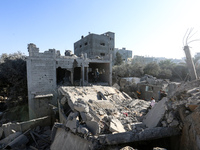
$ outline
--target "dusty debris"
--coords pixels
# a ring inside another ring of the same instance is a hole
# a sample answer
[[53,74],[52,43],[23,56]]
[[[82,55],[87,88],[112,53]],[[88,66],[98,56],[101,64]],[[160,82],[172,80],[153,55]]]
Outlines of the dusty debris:
[[144,101],[130,98],[126,93],[122,93],[115,89],[111,87],[95,86],[90,87],[62,87],[58,89],[63,98],[61,98],[61,107],[64,108],[59,111],[66,112],[65,108],[65,104],[71,108],[72,112],[68,115],[66,119],[61,119],[61,122],[66,122],[66,127],[69,127],[75,134],[80,125],[86,127],[92,135],[96,135],[106,133],[118,133],[127,131],[131,130],[131,123],[139,122],[137,121],[142,119],[145,114],[146,114],[146,110],[149,106],[149,102]]

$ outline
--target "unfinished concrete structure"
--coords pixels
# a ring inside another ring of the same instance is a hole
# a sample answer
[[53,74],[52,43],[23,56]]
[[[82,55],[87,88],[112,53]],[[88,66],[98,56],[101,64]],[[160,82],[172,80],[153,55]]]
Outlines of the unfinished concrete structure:
[[[66,51],[65,56],[61,56],[60,52],[54,49],[50,49],[41,54],[35,44],[28,44],[29,55],[27,58],[27,72],[28,88],[29,110],[29,115],[30,119],[36,118],[51,114],[51,107],[47,104],[52,104],[56,105],[57,90],[57,86],[62,85],[88,85],[95,84],[108,85],[112,86],[112,53],[110,52],[114,47],[114,33],[109,32],[103,35],[102,42],[106,45],[100,45],[101,48],[98,50],[94,50],[94,46],[90,47],[91,45],[95,45],[95,38],[92,40],[97,35],[90,35],[88,38],[92,37],[90,42],[88,42],[88,47],[83,49],[75,49],[75,53],[81,57],[74,55],[68,50]],[[98,80],[95,74],[96,70],[98,70]],[[107,43],[111,42],[111,44]]]
[[98,58],[106,60],[109,59],[111,53],[112,54],[114,50],[114,48],[115,34],[112,32],[107,32],[105,33],[100,35],[92,33],[88,33],[90,34],[84,37],[83,35],[80,40],[74,43],[74,54],[78,56],[80,56],[84,54],[85,53],[87,53],[88,58]]

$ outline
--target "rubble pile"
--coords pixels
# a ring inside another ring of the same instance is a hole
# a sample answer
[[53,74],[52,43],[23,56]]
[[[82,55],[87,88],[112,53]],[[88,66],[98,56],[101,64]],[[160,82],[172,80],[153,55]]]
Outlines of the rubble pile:
[[[60,102],[63,109],[63,113],[68,116],[65,123],[67,128],[68,126],[74,133],[78,132],[78,133],[95,135],[113,133],[119,133],[129,131],[137,132],[137,130],[140,131],[145,127],[141,122],[144,116],[147,112],[147,108],[149,107],[149,102],[143,100],[135,99],[130,98],[126,93],[121,93],[116,89],[111,87],[95,86],[90,87],[62,87],[58,90],[63,96]],[[66,107],[67,104],[70,107]]]
[[169,127],[178,128],[181,130],[183,129],[186,118],[192,114],[197,111],[200,104],[200,80],[195,80],[197,81],[188,82],[180,85],[176,90],[173,95],[169,97],[165,97],[154,106],[144,118],[143,123],[149,128],[154,128],[158,126],[163,127]]
[[192,113],[199,104],[200,106],[200,86],[199,88],[200,83],[198,79],[197,81],[188,82],[184,84],[182,84],[179,88],[175,89],[177,90],[172,96],[167,99],[167,102],[165,106],[165,114],[161,122],[162,126],[165,127],[178,127],[182,130],[184,118],[188,115]]
[[13,129],[13,133],[6,137],[0,140],[0,149],[10,149],[23,150],[30,149],[37,150],[35,149],[49,150],[50,148],[51,140],[50,142],[51,130],[50,126],[47,126],[43,127],[37,126],[36,128],[30,129],[23,133],[21,132],[15,132]]

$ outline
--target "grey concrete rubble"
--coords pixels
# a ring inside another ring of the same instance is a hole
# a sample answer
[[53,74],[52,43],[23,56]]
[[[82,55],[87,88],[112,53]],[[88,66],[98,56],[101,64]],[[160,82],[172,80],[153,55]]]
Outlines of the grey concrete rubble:
[[[95,86],[90,87],[60,87],[58,90],[61,96],[61,101],[60,101],[62,109],[60,109],[60,116],[65,115],[66,110],[63,110],[66,104],[70,107],[73,112],[67,115],[65,120],[63,116],[60,121],[66,124],[66,127],[69,127],[75,134],[80,125],[84,125],[92,135],[96,135],[106,133],[119,133],[128,131],[132,129],[131,124],[142,120],[143,116],[146,114],[146,110],[149,106],[149,102],[144,101],[136,99],[134,100],[125,93],[121,93],[116,89],[111,87]],[[145,126],[141,126],[141,128],[145,128]],[[135,128],[135,132],[138,128]],[[62,99],[66,99],[65,101]]]
[[[61,86],[58,90],[58,94],[60,98],[58,102],[60,106],[59,109],[60,122],[63,124],[61,128],[54,136],[55,141],[52,145],[52,149],[56,147],[58,141],[56,138],[64,134],[72,134],[79,136],[79,137],[75,138],[67,136],[68,141],[79,140],[76,138],[79,138],[83,140],[87,139],[85,150],[89,145],[93,147],[93,149],[97,149],[98,146],[103,145],[101,146],[120,144],[162,138],[173,136],[180,135],[180,129],[177,127],[178,125],[175,119],[171,119],[170,124],[166,121],[166,125],[162,127],[162,122],[164,117],[166,113],[166,109],[168,100],[167,98],[162,99],[157,105],[147,113],[147,110],[150,105],[150,102],[139,99],[133,99],[129,97],[126,93],[122,93],[114,87],[96,86],[74,87]],[[69,131],[66,133],[60,133],[64,129]],[[155,118],[152,118],[152,115],[155,115]],[[72,145],[76,143],[69,143]]]
[[51,117],[47,116],[45,117],[43,117],[27,121],[23,122],[9,123],[3,124],[0,128],[0,133],[1,137],[0,137],[1,139],[3,135],[6,137],[13,133],[13,131],[16,132],[24,132],[31,128],[33,128],[37,126],[46,126],[51,124]]
[[[163,117],[165,113],[166,109],[165,111],[165,103],[167,102],[167,98],[165,97],[155,105],[148,113],[145,117],[143,121],[144,124],[149,128],[153,128],[157,126],[160,121]],[[172,120],[169,116],[167,120],[171,120],[170,124],[171,123],[173,119]]]
[[50,140],[51,130],[50,126],[44,126],[46,127],[39,126],[35,126],[37,127],[31,128],[25,132],[15,132],[6,137],[1,140],[0,141],[0,148],[3,149],[23,149],[21,150],[30,149],[49,149],[51,141]]

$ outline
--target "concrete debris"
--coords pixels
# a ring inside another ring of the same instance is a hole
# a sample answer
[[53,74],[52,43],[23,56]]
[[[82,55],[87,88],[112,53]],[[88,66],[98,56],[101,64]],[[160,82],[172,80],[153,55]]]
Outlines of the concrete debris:
[[51,117],[47,116],[45,117],[43,117],[27,121],[23,122],[8,123],[4,124],[0,127],[0,134],[5,136],[6,137],[13,133],[13,130],[17,132],[24,132],[31,128],[35,128],[37,126],[49,126],[47,125],[51,124]]
[[121,150],[133,150],[135,149],[129,146],[127,146],[120,149]]
[[[161,100],[151,109],[149,109],[150,103],[151,102],[139,99],[133,99],[127,96],[127,95],[112,87],[97,86],[79,87],[60,87],[58,90],[60,100],[58,101],[59,105],[59,111],[60,123],[55,124],[51,132],[51,127],[36,126],[25,133],[22,132],[13,126],[12,131],[9,127],[9,132],[8,136],[0,141],[1,149],[7,146],[11,148],[16,147],[34,149],[48,149],[52,140],[51,149],[74,149],[76,150],[81,149],[85,150],[92,149],[103,149],[104,147],[135,142],[152,140],[171,137],[180,136],[182,130],[184,126],[184,123],[188,124],[184,129],[190,128],[192,120],[199,117],[200,91],[199,86],[193,87],[194,84],[189,83],[191,86],[186,85],[188,90],[183,90],[181,84],[180,88],[183,91],[178,91],[169,97],[165,97]],[[190,129],[195,136],[197,141],[200,141],[197,134],[193,129],[198,128],[198,123],[193,127],[195,128]],[[3,138],[4,132],[8,133],[2,126],[0,129]],[[159,149],[163,150],[166,148],[161,148],[154,146],[154,149]],[[119,148],[122,149],[134,149],[130,147]],[[182,140],[188,140],[187,137],[183,137]],[[193,136],[188,133],[191,139]]]
[[78,124],[79,120],[77,111],[76,113],[70,113],[70,114],[67,119],[66,127],[70,128],[75,134],[78,126]]
[[38,126],[37,127],[30,129],[23,133],[21,132],[16,132],[12,134],[11,134],[0,141],[0,148],[3,149],[23,149],[21,150],[30,149],[49,149],[50,145],[51,141],[50,143],[51,128],[47,126],[44,127]]
[[[129,131],[132,129],[130,124],[138,122],[138,120],[142,121],[143,118],[146,113],[149,106],[149,102],[142,100],[136,99],[134,100],[127,95],[126,93],[122,93],[115,89],[111,87],[97,86],[93,86],[91,87],[60,87],[58,90],[62,98],[60,102],[61,107],[65,105],[64,102],[73,110],[68,116],[62,113],[60,113],[61,122],[66,122],[66,127],[70,128],[72,132],[76,133],[80,125],[84,125],[92,135],[95,135],[109,133],[119,133]],[[61,112],[66,112],[69,110],[65,110]],[[66,98],[68,100],[62,100]],[[75,113],[77,115],[71,115]],[[146,126],[141,126],[144,128]],[[136,130],[140,128],[134,129]]]
[[17,147],[21,147],[22,145],[25,146],[29,141],[29,139],[27,138],[28,137],[23,134],[20,135],[7,145],[5,148],[10,149],[16,148]]
[[158,147],[154,147],[156,148],[153,148],[153,150],[166,150],[168,149]]
[[[166,97],[164,98],[155,105],[148,113],[145,117],[143,121],[143,122],[148,128],[152,128],[156,127],[163,117],[165,113],[166,109],[165,111],[165,103],[166,103],[168,99]],[[170,121],[172,121],[171,119]]]
[[12,134],[11,134],[5,138],[0,141],[0,149],[2,149],[8,145],[6,144],[8,144],[23,133],[19,132],[16,132]]
[[[58,89],[59,97],[62,98],[58,102],[60,105],[60,122],[65,124],[62,128],[68,130],[66,134],[70,135],[72,132],[75,137],[71,137],[67,136],[68,140],[73,141],[79,140],[76,138],[81,138],[81,140],[87,139],[86,148],[89,145],[95,149],[98,149],[101,144],[101,146],[123,144],[132,142],[148,140],[173,136],[180,135],[180,131],[178,127],[180,123],[175,116],[176,116],[173,111],[169,111],[168,104],[169,106],[169,99],[165,97],[160,101],[151,109],[149,111],[150,102],[145,100],[137,99],[133,99],[129,97],[126,93],[121,93],[116,89],[112,87],[97,86],[83,87],[67,87],[63,86]],[[60,133],[61,135],[55,132],[54,137],[55,141],[59,142],[55,138],[60,136],[65,133]],[[55,149],[57,143],[54,143],[53,146]],[[60,126],[58,132],[60,132]]]
[[112,85],[114,86],[113,87],[117,89],[118,90],[120,90],[120,86],[116,83]]
[[[54,139],[51,145],[50,149],[53,150],[67,150],[65,149],[74,150],[85,150],[94,149],[91,141],[76,135],[71,132],[72,131],[66,130],[65,126],[62,126],[55,124],[52,134],[54,134]],[[58,127],[55,127],[56,126]]]
[[115,118],[114,118],[110,120],[110,125],[109,129],[111,132],[118,133],[125,132],[125,130],[123,126],[119,120]]

